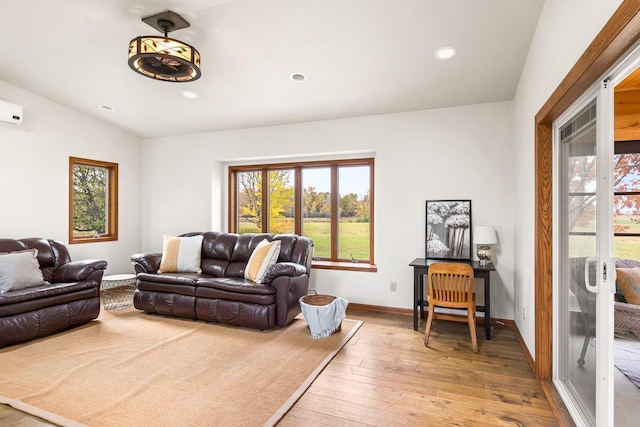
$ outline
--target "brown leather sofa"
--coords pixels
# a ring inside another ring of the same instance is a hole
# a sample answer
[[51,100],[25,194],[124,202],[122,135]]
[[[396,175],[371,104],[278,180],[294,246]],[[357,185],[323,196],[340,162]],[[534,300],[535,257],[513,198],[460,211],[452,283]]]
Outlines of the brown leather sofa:
[[[313,250],[313,240],[297,235],[250,234],[236,234],[212,232],[182,234],[188,236],[203,235],[201,262],[202,273],[157,273],[162,259],[162,253],[136,254],[131,257],[137,276],[137,288],[134,294],[134,307],[147,312],[208,321],[263,330],[277,326],[286,326],[300,311],[299,298],[307,294]],[[278,262],[270,268],[261,284],[256,284],[244,279],[244,270],[253,250],[264,239],[282,241]]]
[[100,310],[100,299],[99,295],[100,283],[108,262],[104,260],[71,261],[67,248],[63,243],[55,240],[39,238],[16,239],[0,239],[0,253],[22,251],[30,249],[37,249],[37,260],[44,279],[48,284],[39,286],[7,291],[0,294],[0,347],[3,347],[49,335],[83,324],[98,317]]

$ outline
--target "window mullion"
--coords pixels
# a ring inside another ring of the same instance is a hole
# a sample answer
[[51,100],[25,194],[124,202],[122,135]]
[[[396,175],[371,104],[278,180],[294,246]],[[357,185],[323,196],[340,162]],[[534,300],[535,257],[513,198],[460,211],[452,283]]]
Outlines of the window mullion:
[[302,178],[302,172],[300,167],[296,167],[294,170],[294,233],[298,235],[302,235],[302,217],[303,201]]
[[268,197],[270,189],[269,182],[269,173],[267,169],[261,169],[262,179],[262,232],[265,233],[269,232],[269,213],[270,209],[269,204],[269,197]]
[[338,236],[339,228],[338,230],[339,212],[339,197],[338,193],[339,189],[338,180],[338,169],[334,164],[331,168],[331,260],[338,260]]

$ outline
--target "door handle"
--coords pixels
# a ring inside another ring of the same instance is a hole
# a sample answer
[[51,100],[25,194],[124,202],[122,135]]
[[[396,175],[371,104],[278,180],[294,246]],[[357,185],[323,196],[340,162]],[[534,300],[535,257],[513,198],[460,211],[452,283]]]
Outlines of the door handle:
[[596,257],[587,257],[586,261],[585,262],[585,267],[584,272],[585,278],[584,282],[587,289],[593,293],[597,293],[598,289],[597,284],[597,282],[596,285],[591,285],[590,282],[589,271],[589,267],[591,263],[596,263],[596,272],[597,270],[597,266],[598,258]]

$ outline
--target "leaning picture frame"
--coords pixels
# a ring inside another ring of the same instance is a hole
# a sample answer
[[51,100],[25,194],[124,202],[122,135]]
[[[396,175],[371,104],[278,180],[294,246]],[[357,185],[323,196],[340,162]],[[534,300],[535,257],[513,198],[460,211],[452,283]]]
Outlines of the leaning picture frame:
[[425,258],[443,260],[462,260],[471,261],[472,234],[471,217],[471,200],[426,200],[426,215]]

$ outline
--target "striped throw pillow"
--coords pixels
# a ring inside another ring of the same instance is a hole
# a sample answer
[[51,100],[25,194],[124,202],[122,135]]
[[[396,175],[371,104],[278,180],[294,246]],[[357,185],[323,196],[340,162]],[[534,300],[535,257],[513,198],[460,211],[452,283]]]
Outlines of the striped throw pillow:
[[276,263],[279,256],[281,242],[277,240],[270,242],[264,238],[257,246],[252,253],[244,272],[244,278],[260,285],[269,267]]
[[179,237],[165,235],[163,238],[163,252],[160,267],[157,273],[188,272],[201,273],[201,253],[203,236]]

